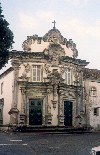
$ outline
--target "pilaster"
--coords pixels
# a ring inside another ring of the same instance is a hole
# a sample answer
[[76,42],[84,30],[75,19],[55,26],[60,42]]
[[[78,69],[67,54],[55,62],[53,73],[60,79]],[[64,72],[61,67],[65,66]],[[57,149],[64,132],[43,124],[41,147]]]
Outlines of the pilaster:
[[19,110],[17,109],[18,99],[18,80],[20,64],[14,60],[12,62],[12,66],[14,69],[13,73],[14,71],[13,75],[14,77],[13,90],[13,94],[12,103],[12,107],[9,112],[9,113],[11,116],[10,123],[14,125],[18,124],[18,116]]

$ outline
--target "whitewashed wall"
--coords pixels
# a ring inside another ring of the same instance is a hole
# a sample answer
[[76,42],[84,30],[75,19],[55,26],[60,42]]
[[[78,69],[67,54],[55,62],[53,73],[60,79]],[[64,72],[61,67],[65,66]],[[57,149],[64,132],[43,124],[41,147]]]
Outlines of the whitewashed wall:
[[7,113],[10,111],[12,102],[12,94],[13,86],[12,88],[13,84],[13,71],[10,72],[0,79],[0,88],[1,86],[2,81],[3,83],[3,92],[1,95],[1,88],[0,91],[0,99],[4,98],[4,102],[3,113],[3,125],[5,125],[9,123],[10,121],[10,115]]

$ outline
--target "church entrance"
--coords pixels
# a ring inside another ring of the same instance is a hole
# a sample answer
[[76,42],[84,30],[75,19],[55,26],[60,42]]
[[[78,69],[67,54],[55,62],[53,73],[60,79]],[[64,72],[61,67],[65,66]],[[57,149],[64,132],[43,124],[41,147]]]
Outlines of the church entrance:
[[42,102],[44,102],[40,99],[32,99],[30,100],[29,101],[29,125],[42,125]]
[[72,126],[72,102],[70,101],[64,101],[64,125],[67,126]]

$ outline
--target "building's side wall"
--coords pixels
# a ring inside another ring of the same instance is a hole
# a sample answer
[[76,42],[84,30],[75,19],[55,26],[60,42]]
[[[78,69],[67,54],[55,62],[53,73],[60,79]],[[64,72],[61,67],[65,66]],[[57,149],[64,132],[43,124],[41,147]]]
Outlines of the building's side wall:
[[[1,78],[0,81],[0,99],[4,98],[2,99],[4,99],[3,114],[3,125],[9,124],[10,122],[10,115],[7,113],[10,111],[12,103],[12,98],[13,84],[13,71],[10,72],[6,75]],[[2,91],[1,93],[1,85],[3,82]]]

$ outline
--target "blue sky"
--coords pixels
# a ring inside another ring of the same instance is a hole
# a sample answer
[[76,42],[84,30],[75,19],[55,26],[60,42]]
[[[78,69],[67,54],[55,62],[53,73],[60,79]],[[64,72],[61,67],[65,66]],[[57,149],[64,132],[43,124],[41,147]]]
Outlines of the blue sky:
[[3,8],[3,13],[6,19],[9,23],[10,25],[10,29],[13,31],[15,44],[13,46],[14,49],[18,50],[22,50],[22,44],[24,40],[26,40],[27,36],[36,34],[40,36],[42,36],[46,33],[53,27],[52,21],[56,19],[56,28],[60,30],[61,34],[66,38],[68,39],[72,39],[76,44],[78,51],[79,55],[78,58],[87,60],[87,61],[91,63],[87,66],[90,68],[95,68],[100,69],[100,57],[99,59],[100,51],[100,0],[1,0],[2,10]]

